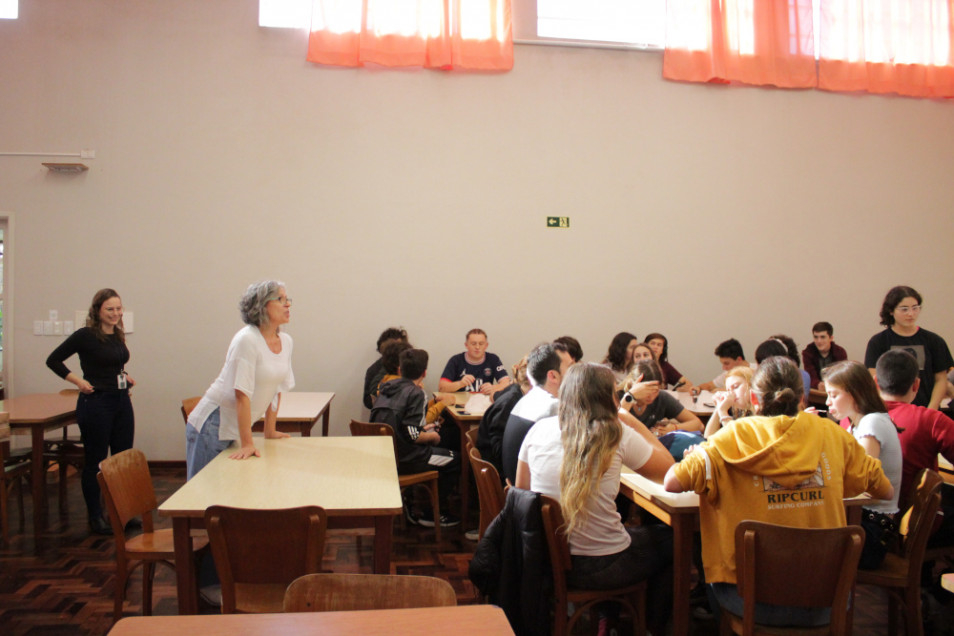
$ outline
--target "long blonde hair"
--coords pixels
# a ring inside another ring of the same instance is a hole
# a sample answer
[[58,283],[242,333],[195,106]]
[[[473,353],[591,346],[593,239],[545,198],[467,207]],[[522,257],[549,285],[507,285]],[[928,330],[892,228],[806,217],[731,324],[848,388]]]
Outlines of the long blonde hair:
[[584,522],[588,514],[586,508],[588,502],[598,488],[601,477],[608,469],[623,434],[618,419],[618,408],[613,395],[615,379],[612,371],[606,366],[590,362],[576,364],[570,367],[560,387],[558,416],[564,453],[560,475],[561,504],[566,522],[565,532],[569,533]]

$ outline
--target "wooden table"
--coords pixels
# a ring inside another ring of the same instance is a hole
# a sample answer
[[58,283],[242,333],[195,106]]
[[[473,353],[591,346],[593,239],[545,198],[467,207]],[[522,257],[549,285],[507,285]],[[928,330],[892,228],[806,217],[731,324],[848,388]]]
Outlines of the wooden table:
[[[699,530],[699,496],[693,492],[677,493],[667,492],[663,486],[625,468],[621,477],[620,492],[642,508],[671,527],[673,532],[673,635],[681,636],[689,633],[690,606],[689,602],[691,578],[693,533]],[[849,524],[860,524],[862,504],[872,502],[870,498],[864,496],[844,500]]]
[[667,390],[670,395],[680,402],[683,407],[691,412],[701,419],[704,426],[708,421],[715,408],[713,392],[707,391],[703,391],[694,399],[692,395],[688,392],[684,392]]
[[[312,428],[317,422],[318,418],[322,417],[322,436],[328,437],[330,414],[330,406],[335,394],[331,392],[290,392],[281,394],[281,402],[277,419],[277,429],[282,432],[297,433],[304,437],[310,436]],[[265,423],[260,419],[253,426],[253,432],[262,432]]]
[[954,593],[954,573],[944,573],[941,578],[942,587],[950,592]]
[[458,636],[514,636],[504,612],[499,607],[488,605],[466,605],[462,606],[408,609],[274,614],[242,614],[220,615],[127,617],[121,620],[109,631],[109,636],[182,636],[194,634],[209,636],[299,636],[320,634],[324,636],[351,636],[357,634],[368,636],[389,636],[426,633],[451,634]]
[[47,504],[45,488],[46,473],[42,469],[43,465],[44,435],[47,431],[64,428],[74,423],[77,398],[76,394],[30,394],[0,401],[0,410],[9,413],[9,424],[13,435],[31,435],[32,486],[34,537],[37,542],[46,525]]
[[474,426],[479,425],[483,414],[478,415],[465,412],[464,407],[472,394],[467,392],[459,392],[453,394],[457,400],[456,404],[445,409],[443,415],[460,429],[460,447],[459,451],[461,460],[459,489],[461,501],[461,523],[466,527],[469,510],[470,464],[466,449],[466,439],[465,434]]
[[258,509],[274,509],[313,505],[321,506],[327,511],[330,528],[374,527],[374,573],[389,574],[393,517],[401,513],[402,507],[392,440],[388,437],[294,437],[280,440],[255,439],[255,446],[261,450],[261,456],[240,461],[228,459],[234,449],[225,450],[158,507],[160,516],[172,516],[176,557],[176,571],[180,614],[195,614],[197,610],[197,594],[193,553],[191,549],[190,531],[203,526],[205,510],[213,504]]
[[944,456],[939,454],[938,457],[939,474],[946,483],[954,485],[954,467]]

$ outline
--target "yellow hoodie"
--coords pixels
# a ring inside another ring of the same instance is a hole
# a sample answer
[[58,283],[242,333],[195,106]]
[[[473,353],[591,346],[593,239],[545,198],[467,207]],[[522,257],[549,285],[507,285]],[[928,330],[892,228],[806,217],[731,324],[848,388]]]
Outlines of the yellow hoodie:
[[748,519],[783,525],[821,528],[845,526],[846,520],[843,499],[867,492],[877,497],[887,492],[891,486],[878,460],[871,458],[849,433],[830,420],[801,411],[797,416],[755,416],[738,420],[719,431],[675,467],[675,474],[684,489],[700,494],[700,527],[702,535],[703,560],[707,582],[736,583],[734,533],[738,522]]

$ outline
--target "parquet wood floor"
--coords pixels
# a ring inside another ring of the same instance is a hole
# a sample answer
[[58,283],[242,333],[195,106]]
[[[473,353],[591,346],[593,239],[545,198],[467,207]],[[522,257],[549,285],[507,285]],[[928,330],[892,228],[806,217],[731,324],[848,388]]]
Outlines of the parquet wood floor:
[[[78,476],[69,477],[67,512],[60,514],[55,484],[49,486],[49,527],[38,546],[34,545],[31,523],[30,496],[26,496],[26,525],[20,533],[16,511],[11,516],[11,526],[14,533],[10,546],[0,546],[0,636],[42,635],[49,636],[106,635],[112,624],[112,599],[115,567],[113,538],[88,535]],[[446,529],[439,549],[434,544],[433,530],[409,525],[405,529],[395,528],[392,569],[394,573],[431,575],[446,579],[455,587],[460,604],[476,602],[474,591],[467,577],[467,567],[476,544],[465,540],[462,527]],[[371,572],[371,537],[358,541],[353,534],[333,532],[327,540],[323,567],[336,571]],[[860,587],[855,622],[855,634],[884,634],[886,619],[885,601],[878,589]],[[159,615],[175,614],[177,610],[174,575],[171,570],[161,567],[157,570],[154,591],[154,613]],[[184,469],[153,468],[156,492],[161,502],[184,482]],[[954,603],[948,603],[934,619],[935,634],[954,634]],[[137,573],[130,585],[125,615],[141,614],[141,579]],[[711,622],[695,621],[695,634],[715,634],[716,630]],[[162,527],[168,527],[169,519],[156,519]]]

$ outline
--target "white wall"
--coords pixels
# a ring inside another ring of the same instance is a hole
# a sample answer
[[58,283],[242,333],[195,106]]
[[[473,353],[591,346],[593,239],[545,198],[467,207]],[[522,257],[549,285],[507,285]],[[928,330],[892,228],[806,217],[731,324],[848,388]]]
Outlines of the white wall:
[[[954,166],[954,110],[949,102],[665,82],[659,54],[518,46],[514,71],[495,75],[317,67],[304,62],[306,37],[301,31],[258,29],[256,0],[21,0],[21,19],[0,24],[0,152],[97,150],[88,172],[76,177],[49,174],[36,158],[0,157],[0,214],[12,214],[15,315],[4,320],[13,337],[12,394],[53,391],[66,386],[43,365],[60,338],[32,336],[32,322],[54,308],[69,316],[103,286],[116,287],[137,319],[130,341],[139,445],[153,460],[185,457],[179,399],[203,392],[218,371],[239,320],[235,304],[249,282],[268,277],[283,278],[295,300],[291,325],[299,390],[333,390],[332,432],[345,435],[348,418],[361,416],[360,385],[379,331],[390,324],[406,326],[415,344],[431,351],[431,387],[468,329],[480,325],[508,366],[539,341],[570,333],[581,339],[588,359],[601,358],[616,331],[662,331],[670,337],[672,362],[693,380],[705,381],[718,371],[713,346],[731,335],[741,339],[748,353],[769,333],[787,332],[803,345],[815,320],[833,321],[837,340],[860,359],[886,289],[900,283],[916,286],[926,298],[921,325],[952,337],[952,170]],[[546,230],[545,215],[570,215],[571,230]]]

